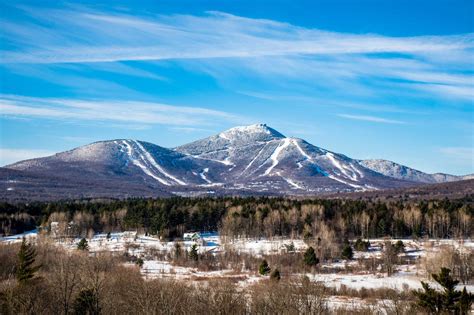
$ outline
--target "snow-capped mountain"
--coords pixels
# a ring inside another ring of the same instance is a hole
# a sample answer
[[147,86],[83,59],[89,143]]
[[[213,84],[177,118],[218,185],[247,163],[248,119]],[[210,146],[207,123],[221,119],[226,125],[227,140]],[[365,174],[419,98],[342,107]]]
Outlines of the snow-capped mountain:
[[250,188],[259,191],[290,191],[319,192],[341,190],[364,190],[388,187],[387,178],[360,165],[357,161],[340,154],[334,153],[312,145],[301,139],[286,137],[277,131],[263,124],[232,128],[222,133],[173,149],[176,151],[196,159],[221,163],[227,167],[222,170],[211,174],[220,182],[235,189],[245,189]]
[[390,177],[402,180],[424,183],[440,183],[456,181],[470,179],[473,177],[472,175],[460,176],[451,175],[442,173],[428,174],[412,168],[391,161],[380,159],[369,159],[367,160],[360,160],[359,163],[365,167],[370,169],[374,171]]
[[127,196],[156,196],[218,194],[265,194],[272,195],[285,194],[308,195],[328,192],[343,191],[347,192],[401,187],[413,185],[417,182],[429,183],[456,180],[455,176],[440,174],[426,174],[392,162],[377,160],[357,160],[313,145],[301,139],[287,137],[264,124],[257,124],[243,127],[236,127],[204,139],[171,149],[164,148],[147,142],[125,139],[97,142],[48,157],[18,162],[1,169],[2,177],[0,189],[5,194],[42,193],[60,197]]

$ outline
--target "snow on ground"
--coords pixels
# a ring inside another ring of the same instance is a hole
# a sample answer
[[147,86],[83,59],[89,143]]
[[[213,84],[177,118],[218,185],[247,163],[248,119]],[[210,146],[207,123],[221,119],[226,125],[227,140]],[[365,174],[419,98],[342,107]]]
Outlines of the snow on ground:
[[313,281],[323,282],[325,286],[340,289],[343,285],[348,288],[359,290],[363,288],[370,289],[391,288],[389,289],[404,290],[405,288],[416,289],[421,288],[420,279],[419,277],[412,275],[402,274],[395,274],[392,276],[388,277],[383,274],[355,274],[334,273],[330,274],[305,274]]
[[1,237],[0,238],[0,242],[9,243],[21,242],[24,236],[27,240],[28,240],[36,238],[38,234],[38,230],[36,229],[33,230],[24,232],[24,233],[9,236]]
[[[141,235],[134,231],[123,232],[106,234],[102,233],[94,235],[88,242],[90,252],[108,251],[113,252],[124,252],[144,258],[144,264],[142,270],[144,277],[149,278],[165,277],[180,279],[234,278],[242,288],[264,279],[251,271],[231,270],[224,270],[204,272],[191,267],[175,266],[168,261],[162,261],[151,258],[146,255],[148,249],[152,249],[165,253],[172,253],[175,249],[175,242],[161,241],[158,237]],[[363,288],[372,289],[389,288],[398,290],[415,289],[421,288],[421,280],[426,281],[425,271],[416,264],[398,265],[395,273],[391,276],[381,273],[372,274],[360,272],[356,273],[346,273],[346,267],[354,267],[359,264],[358,259],[380,258],[382,251],[382,246],[386,239],[371,239],[369,251],[365,252],[354,251],[354,260],[348,261],[339,261],[321,264],[322,270],[337,270],[341,272],[310,274],[306,274],[311,280],[323,282],[326,286],[339,289],[343,286],[352,289],[359,290]],[[198,247],[200,253],[233,250],[239,253],[245,253],[259,257],[263,255],[283,253],[292,248],[297,252],[302,252],[309,246],[302,240],[284,238],[264,239],[241,239],[224,242],[217,233],[201,233],[202,239]],[[442,246],[448,245],[468,251],[474,251],[474,240],[422,240],[402,239],[405,246],[405,255],[415,261],[431,252],[438,252]],[[21,242],[23,237],[33,240],[39,235],[37,229],[20,234],[0,238],[0,242],[9,243]],[[59,245],[71,250],[76,248],[80,238],[70,240],[55,239]],[[194,243],[193,241],[179,241],[184,250],[189,250]],[[474,292],[474,285],[465,286],[469,292]],[[292,277],[301,277],[301,273]],[[396,241],[392,239],[392,243]]]
[[[359,290],[363,288],[368,289],[392,289],[400,291],[418,289],[422,288],[420,281],[424,281],[429,283],[431,287],[439,288],[440,290],[441,287],[432,281],[416,275],[415,273],[407,272],[397,272],[390,276],[382,273],[372,274],[350,274],[342,273],[320,274],[305,274],[310,280],[324,283],[325,286],[337,289],[339,289],[344,286],[350,289]],[[459,290],[466,286],[466,291],[474,292],[474,285],[464,285],[461,284],[457,286]]]
[[265,254],[275,254],[287,251],[289,246],[293,245],[295,251],[299,252],[304,250],[309,246],[302,240],[280,239],[261,239],[257,240],[253,239],[241,239],[225,244],[224,247],[226,249],[231,249],[236,251],[239,253],[246,253],[258,256],[261,256]]
[[[151,236],[139,235],[134,231],[129,231],[127,232],[111,233],[109,238],[107,238],[107,234],[96,234],[91,239],[87,239],[90,252],[100,252],[104,251],[117,252],[121,252],[128,251],[130,254],[139,256],[145,253],[147,249],[153,249],[167,253],[175,250],[175,242],[162,241],[157,237]],[[203,253],[215,250],[219,247],[219,238],[217,233],[202,233],[203,244],[198,245],[198,252]],[[72,242],[68,240],[60,244],[69,249],[74,249],[82,238],[76,238]],[[184,250],[189,250],[195,242],[191,241],[182,241],[180,243]]]
[[[404,251],[404,255],[415,259],[426,256],[427,252],[436,252],[440,250],[442,246],[452,246],[457,249],[470,250],[470,251],[474,250],[474,240],[442,239],[443,240],[430,239],[426,240],[400,239],[389,239],[393,243],[399,240],[403,242],[405,250]],[[382,254],[382,248],[387,239],[369,239],[370,245],[368,252],[354,251],[354,259],[365,258],[380,258]]]
[[165,261],[150,260],[144,261],[144,265],[141,269],[141,272],[146,279],[165,278],[169,278],[171,277],[175,279],[186,280],[186,279],[225,278],[230,278],[243,277],[239,274],[236,274],[233,270],[229,269],[225,270],[209,271],[200,271],[196,268],[190,267],[177,266],[173,265],[169,262]]

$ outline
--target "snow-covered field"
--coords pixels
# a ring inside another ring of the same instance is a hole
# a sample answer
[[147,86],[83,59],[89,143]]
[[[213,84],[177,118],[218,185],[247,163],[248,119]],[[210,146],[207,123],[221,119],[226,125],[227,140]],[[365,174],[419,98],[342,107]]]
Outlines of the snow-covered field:
[[[450,245],[463,251],[474,251],[474,242],[470,240],[422,240],[402,239],[405,246],[405,255],[410,258],[413,263],[405,265],[397,265],[394,274],[389,276],[379,270],[374,273],[367,271],[348,272],[345,267],[354,267],[360,264],[360,259],[380,258],[382,254],[382,244],[387,240],[383,239],[371,239],[369,251],[365,252],[354,251],[354,259],[350,261],[340,261],[321,264],[321,273],[296,274],[287,276],[296,278],[307,275],[311,281],[323,282],[325,286],[338,289],[342,287],[358,290],[363,288],[370,289],[378,289],[387,288],[401,291],[409,289],[417,289],[421,288],[420,280],[427,281],[426,272],[415,262],[429,254],[438,252],[442,246]],[[103,234],[95,234],[88,242],[90,252],[115,252],[120,253],[127,252],[131,255],[142,258],[144,262],[141,271],[144,277],[148,279],[161,278],[171,278],[179,280],[196,280],[200,281],[213,278],[221,278],[234,279],[240,286],[246,286],[265,279],[257,275],[256,271],[243,268],[239,270],[226,269],[214,271],[201,271],[194,267],[175,265],[165,258],[157,259],[149,256],[149,249],[162,253],[161,257],[166,257],[166,254],[172,254],[175,249],[175,242],[161,241],[158,237],[139,235],[133,231],[128,231],[119,233]],[[259,258],[265,255],[273,255],[286,252],[290,248],[297,252],[303,252],[308,246],[303,240],[281,239],[245,239],[223,242],[216,233],[203,233],[197,249],[201,253],[209,252],[218,254],[227,251],[233,251],[237,253],[245,253]],[[0,238],[0,242],[20,242],[23,237],[33,240],[39,235],[35,230],[17,235]],[[80,238],[70,240],[56,240],[57,244],[69,250],[75,250]],[[180,241],[183,250],[189,251],[194,241]],[[466,285],[469,292],[474,292],[474,284]]]

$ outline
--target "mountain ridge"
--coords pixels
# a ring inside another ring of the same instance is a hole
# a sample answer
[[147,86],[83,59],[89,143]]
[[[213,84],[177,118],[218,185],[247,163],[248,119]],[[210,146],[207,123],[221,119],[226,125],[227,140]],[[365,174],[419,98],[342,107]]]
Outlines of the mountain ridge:
[[[126,139],[99,141],[47,157],[22,161],[5,166],[3,171],[9,175],[8,170],[20,171],[22,178],[27,178],[30,173],[36,182],[41,178],[46,179],[54,175],[53,183],[45,185],[53,196],[58,188],[54,184],[71,186],[70,194],[74,195],[74,189],[93,196],[95,190],[99,196],[102,187],[117,187],[115,195],[129,195],[128,188],[134,192],[130,195],[138,195],[142,186],[144,193],[158,196],[167,195],[180,195],[189,196],[206,194],[225,195],[254,194],[277,195],[316,195],[324,193],[362,191],[407,187],[429,182],[436,183],[454,180],[459,177],[446,174],[427,174],[393,162],[384,160],[359,160],[315,146],[300,138],[287,137],[265,124],[235,127],[214,135],[173,148],[165,148],[146,141]],[[28,187],[28,180],[23,179],[20,186],[13,181],[0,180],[0,191],[4,194],[21,194],[22,190],[31,191]],[[10,176],[20,176],[18,172]],[[74,182],[80,183],[74,188]]]

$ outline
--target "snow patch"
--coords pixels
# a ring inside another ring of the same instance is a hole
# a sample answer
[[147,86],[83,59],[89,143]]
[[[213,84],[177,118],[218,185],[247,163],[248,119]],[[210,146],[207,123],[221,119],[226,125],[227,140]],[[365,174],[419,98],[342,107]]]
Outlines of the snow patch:
[[330,175],[328,175],[326,176],[332,179],[342,183],[346,185],[348,185],[354,188],[365,190],[366,190],[366,188],[362,186],[355,184],[349,182],[336,177],[337,176]]
[[291,139],[292,144],[296,147],[301,154],[309,160],[312,161],[312,157],[307,154],[300,146],[296,139]]
[[209,172],[209,168],[206,168],[199,174],[201,178],[209,184],[212,184],[212,181],[211,181],[207,178],[205,174]]
[[279,172],[277,172],[277,175],[284,179],[285,181],[293,187],[297,189],[303,189],[305,188],[299,185],[294,181],[281,175],[281,173]]
[[[140,161],[133,157],[133,151],[132,146],[128,143],[129,142],[124,140],[122,141],[126,148],[128,156],[129,156],[132,161],[132,163],[140,168],[144,173],[158,181],[163,184],[168,186],[172,185],[169,182],[157,176],[145,165],[140,162]],[[139,155],[141,156],[139,157],[143,159],[143,155]]]
[[270,158],[272,161],[272,165],[265,171],[264,175],[269,175],[275,166],[277,166],[279,162],[278,157],[280,155],[281,151],[288,147],[291,141],[290,139],[286,138],[284,138],[282,143],[278,146],[270,157]]
[[242,172],[242,175],[250,166],[251,168],[251,166],[260,155],[263,150],[264,150],[266,146],[266,142],[265,145],[261,148],[257,154],[245,168]]
[[135,144],[136,144],[143,154],[141,156],[143,159],[143,155],[150,164],[156,169],[160,172],[167,177],[171,179],[180,185],[186,185],[186,183],[173,176],[167,172],[159,165],[158,164],[148,151],[137,141],[133,140]]
[[[356,174],[343,164],[342,164],[335,158],[333,153],[327,152],[325,156],[329,159],[334,166],[346,177],[354,181],[358,181]],[[348,173],[348,171],[351,171],[351,174]]]

